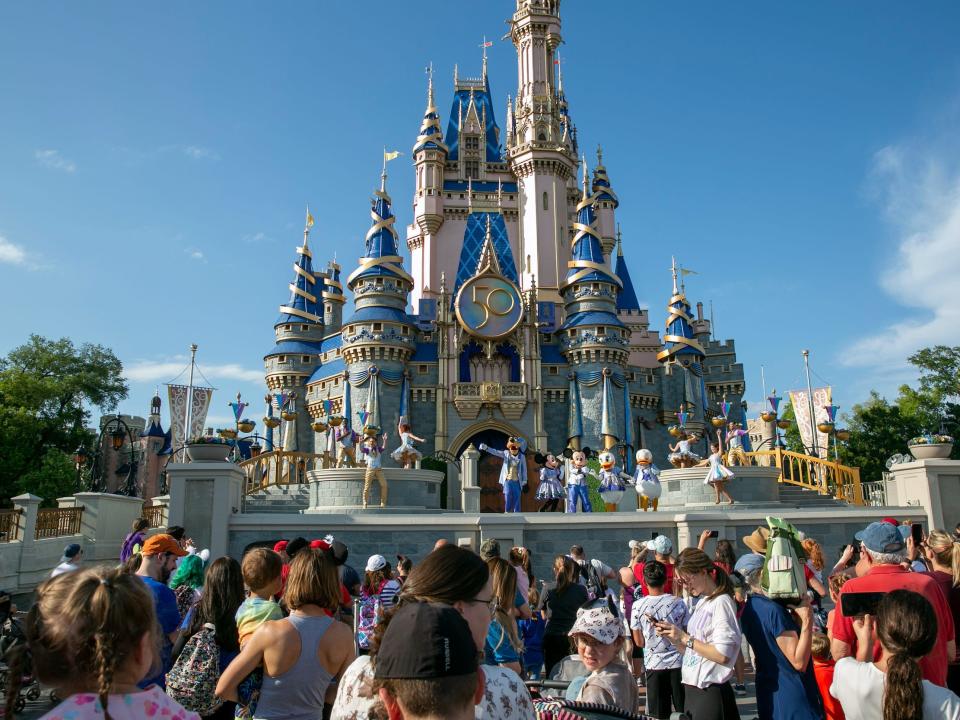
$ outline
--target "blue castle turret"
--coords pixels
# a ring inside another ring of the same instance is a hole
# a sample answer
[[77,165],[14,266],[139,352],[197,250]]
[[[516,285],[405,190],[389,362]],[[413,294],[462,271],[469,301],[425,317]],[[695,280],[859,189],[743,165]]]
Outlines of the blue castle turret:
[[[359,259],[359,267],[350,274],[347,284],[354,294],[355,311],[344,323],[342,338],[342,351],[349,377],[351,397],[351,425],[357,429],[367,426],[388,430],[393,437],[400,413],[402,393],[407,392],[408,385],[404,380],[405,366],[415,348],[415,321],[406,314],[407,297],[413,285],[413,279],[403,268],[390,198],[386,191],[386,170],[384,165],[380,190],[376,192],[371,214],[372,224],[365,237],[365,255]],[[369,413],[365,423],[361,422],[360,410]]]
[[325,330],[322,306],[323,278],[314,274],[308,239],[313,219],[308,212],[302,246],[297,248],[297,258],[293,265],[294,279],[289,285],[290,297],[286,304],[280,306],[280,315],[275,324],[275,346],[264,356],[267,386],[274,396],[293,395],[286,409],[296,411],[297,419],[284,422],[281,433],[283,438],[282,449],[312,452],[315,447],[306,400],[306,385],[318,362]]
[[588,174],[585,158],[583,164],[583,192],[577,210],[571,262],[561,293],[565,302],[566,320],[559,330],[562,353],[567,362],[574,367],[570,381],[577,384],[572,393],[569,438],[575,438],[578,432],[585,438],[602,438],[606,447],[628,435],[631,421],[625,414],[626,378],[624,372],[628,356],[628,339],[626,327],[617,316],[617,300],[623,283],[610,269],[606,262],[597,228],[595,206],[598,196],[588,191]]

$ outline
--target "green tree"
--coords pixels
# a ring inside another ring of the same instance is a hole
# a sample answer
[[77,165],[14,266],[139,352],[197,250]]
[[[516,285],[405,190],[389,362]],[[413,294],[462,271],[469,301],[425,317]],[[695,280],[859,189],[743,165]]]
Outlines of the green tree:
[[892,455],[906,452],[906,441],[922,431],[922,420],[918,415],[905,413],[897,403],[890,403],[874,391],[865,403],[854,405],[847,417],[850,440],[840,445],[840,459],[843,464],[860,467],[862,481],[880,480],[885,469],[885,462]]
[[784,432],[783,442],[785,442],[786,450],[802,453],[806,453],[802,440],[794,409],[792,403],[788,403],[785,407],[781,406],[782,412],[781,419],[789,420],[791,424]]
[[0,504],[9,505],[11,496],[28,491],[52,500],[73,485],[66,482],[71,454],[81,444],[92,450],[93,434],[88,429],[91,408],[97,407],[102,411],[111,411],[127,396],[128,388],[122,374],[122,364],[112,351],[102,346],[85,343],[77,348],[70,339],[51,340],[32,334],[27,343],[16,348],[0,361]]

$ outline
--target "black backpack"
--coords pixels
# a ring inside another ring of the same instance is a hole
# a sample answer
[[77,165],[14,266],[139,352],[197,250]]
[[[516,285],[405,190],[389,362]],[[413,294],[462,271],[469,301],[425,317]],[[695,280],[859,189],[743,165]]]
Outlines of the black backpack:
[[591,559],[581,566],[581,574],[585,581],[585,587],[588,593],[590,600],[595,600],[604,596],[606,589],[606,584],[603,578],[599,574]]

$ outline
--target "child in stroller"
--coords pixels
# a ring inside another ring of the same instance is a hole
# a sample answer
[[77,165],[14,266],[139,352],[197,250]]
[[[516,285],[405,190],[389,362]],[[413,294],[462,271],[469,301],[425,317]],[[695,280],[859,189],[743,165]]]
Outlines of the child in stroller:
[[24,709],[26,702],[38,700],[42,694],[40,684],[32,674],[32,664],[27,654],[22,661],[7,665],[14,649],[26,645],[26,636],[21,622],[16,616],[17,610],[9,593],[0,589],[0,698],[5,697],[12,674],[20,674],[17,696],[13,707],[16,712],[20,712]]

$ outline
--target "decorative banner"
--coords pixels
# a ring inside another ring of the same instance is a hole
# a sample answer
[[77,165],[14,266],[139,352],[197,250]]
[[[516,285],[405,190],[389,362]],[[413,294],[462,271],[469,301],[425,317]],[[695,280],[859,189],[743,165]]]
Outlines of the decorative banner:
[[680,411],[676,413],[679,423],[680,427],[685,427],[687,421],[689,417],[689,413],[685,411]]
[[828,416],[829,422],[834,423],[836,418],[837,411],[839,408],[839,406],[831,404],[832,405],[827,405],[824,409]]
[[204,427],[207,415],[211,402],[213,390],[210,388],[199,388],[195,387],[193,390],[191,417],[191,430],[188,436],[190,438],[197,437],[203,434]]
[[399,415],[401,419],[405,418],[408,423],[410,422],[410,410],[409,405],[410,401],[409,397],[410,393],[410,384],[407,375],[405,374],[402,381],[400,393],[400,402]]
[[574,438],[580,438],[583,434],[582,412],[578,381],[577,380],[577,373],[573,372],[569,376],[569,403],[568,426],[568,442]]
[[329,417],[332,412],[332,403],[330,399],[324,399],[321,404],[324,414]]
[[603,378],[601,416],[601,426],[600,435],[617,438],[618,434],[616,428],[615,408],[613,394],[613,386],[608,375],[606,373]]
[[365,408],[361,408],[358,412],[360,423],[360,428],[365,427],[368,414],[367,410]]
[[632,472],[634,461],[633,430],[632,408],[630,402],[629,386],[625,384],[623,390],[624,414],[624,431],[622,440],[626,448],[624,459],[624,471],[629,473]]
[[725,400],[720,403],[721,416],[726,419],[729,417],[729,413],[732,406],[731,402]]
[[[768,398],[768,402],[774,414],[779,414],[779,406],[783,398],[772,393]],[[793,394],[791,392],[791,397]]]
[[239,422],[244,412],[245,408],[249,406],[249,403],[241,402],[232,402],[227,404],[232,408],[236,421]]
[[817,449],[820,457],[826,458],[829,445],[829,436],[816,430],[815,424],[827,421],[827,413],[825,407],[832,404],[830,387],[813,388],[813,402],[815,417],[810,418],[810,399],[806,390],[790,391],[790,397],[802,441],[809,454],[813,454],[814,437],[816,437]]
[[191,426],[188,432],[186,427],[188,395],[189,387],[181,385],[168,385],[168,402],[170,410],[171,447],[176,450],[190,440],[203,435],[203,430],[213,391],[211,388],[193,387],[191,415]]
[[351,387],[349,382],[346,382],[344,387],[343,400],[342,414],[345,419],[345,431],[348,431],[352,429],[352,414],[351,391]]
[[367,414],[367,418],[364,424],[364,428],[368,425],[373,426],[382,432],[379,404],[379,386],[378,382],[379,374],[371,371],[369,388],[366,407]]

